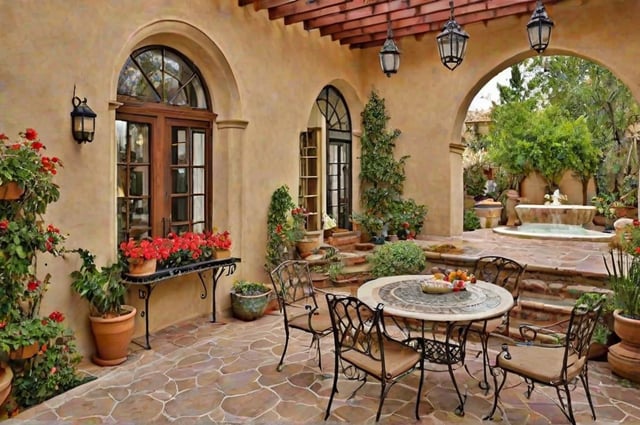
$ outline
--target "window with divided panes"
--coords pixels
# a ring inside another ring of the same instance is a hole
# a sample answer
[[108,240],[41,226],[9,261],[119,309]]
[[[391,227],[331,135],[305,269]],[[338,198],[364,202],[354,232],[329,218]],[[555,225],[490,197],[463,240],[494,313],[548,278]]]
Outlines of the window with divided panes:
[[181,233],[187,231],[200,232],[211,228],[211,192],[212,124],[216,116],[208,110],[208,94],[198,71],[190,61],[174,50],[160,46],[152,46],[133,53],[121,71],[118,89],[118,100],[124,104],[117,110],[116,117],[118,237],[118,241],[149,236],[164,236],[170,232]]

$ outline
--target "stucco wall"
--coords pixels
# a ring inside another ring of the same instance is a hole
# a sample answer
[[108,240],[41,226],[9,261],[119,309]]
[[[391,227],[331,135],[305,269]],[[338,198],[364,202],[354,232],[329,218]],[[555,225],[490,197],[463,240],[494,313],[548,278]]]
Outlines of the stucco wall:
[[[50,207],[46,219],[69,234],[67,246],[90,248],[103,264],[116,258],[115,156],[114,128],[117,75],[128,55],[136,48],[155,43],[171,46],[188,56],[200,68],[211,93],[217,120],[214,136],[214,184],[213,217],[215,226],[230,230],[234,240],[233,255],[243,258],[234,277],[223,277],[217,294],[220,313],[229,309],[228,290],[234,278],[267,279],[263,269],[267,207],[273,190],[284,183],[295,189],[298,179],[298,133],[306,128],[316,96],[325,85],[333,84],[341,91],[351,111],[354,134],[354,158],[359,157],[360,113],[372,88],[384,98],[391,117],[390,126],[402,130],[396,154],[409,154],[405,194],[430,207],[424,233],[456,235],[462,233],[462,174],[459,145],[464,116],[475,93],[499,71],[531,55],[524,28],[529,15],[464,26],[471,37],[465,61],[452,73],[439,63],[434,37],[396,40],[403,54],[399,73],[388,79],[380,72],[376,49],[354,51],[314,32],[306,32],[301,25],[284,26],[280,21],[270,21],[266,13],[238,7],[236,1],[196,0],[185,2],[177,0],[134,2],[123,0],[84,1],[76,0],[0,0],[0,45],[4,54],[0,66],[0,131],[13,137],[27,126],[37,128],[50,153],[59,156],[66,165],[57,178],[62,194],[60,201]],[[546,8],[556,24],[547,54],[576,54],[609,67],[640,100],[640,71],[635,60],[639,55],[637,16],[640,11],[640,2],[633,0],[568,0]],[[41,310],[45,314],[56,308],[64,312],[77,334],[83,353],[92,352],[85,305],[70,291],[68,273],[79,266],[77,257],[70,255],[63,259],[49,260],[41,272],[52,272],[52,283]],[[209,312],[211,299],[200,300],[200,284],[196,279],[160,284],[152,298],[151,330]],[[71,137],[69,115],[74,86],[98,115],[95,142],[78,146]],[[358,164],[354,164],[354,198],[357,192]],[[140,306],[136,291],[131,293],[129,302]],[[136,332],[140,336],[143,321],[139,319]]]

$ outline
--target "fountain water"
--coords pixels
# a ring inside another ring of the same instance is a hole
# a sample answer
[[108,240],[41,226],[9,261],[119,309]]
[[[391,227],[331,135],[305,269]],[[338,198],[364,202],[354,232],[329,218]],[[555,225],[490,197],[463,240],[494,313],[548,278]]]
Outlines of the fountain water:
[[516,205],[515,210],[522,225],[514,227],[501,226],[494,229],[496,233],[526,238],[577,240],[607,242],[611,240],[613,234],[594,231],[584,228],[585,225],[591,223],[596,211],[594,206],[563,204],[562,202],[567,198],[556,189],[553,194],[544,196],[548,201],[544,205],[526,204]]

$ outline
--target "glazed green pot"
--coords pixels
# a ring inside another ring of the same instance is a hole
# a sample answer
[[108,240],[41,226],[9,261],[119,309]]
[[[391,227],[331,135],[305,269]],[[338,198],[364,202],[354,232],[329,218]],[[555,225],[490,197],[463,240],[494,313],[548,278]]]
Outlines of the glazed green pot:
[[272,290],[267,291],[269,292],[257,295],[245,295],[237,294],[232,291],[231,294],[231,303],[233,316],[244,321],[250,321],[255,320],[263,316],[271,297]]

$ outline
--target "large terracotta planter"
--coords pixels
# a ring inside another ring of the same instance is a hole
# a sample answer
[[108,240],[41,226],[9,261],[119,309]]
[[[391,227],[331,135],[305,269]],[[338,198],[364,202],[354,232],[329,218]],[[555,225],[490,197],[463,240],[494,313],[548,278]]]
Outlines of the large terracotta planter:
[[236,294],[235,292],[231,292],[231,303],[233,316],[244,321],[250,321],[255,320],[263,316],[270,300],[271,290],[267,291],[269,292],[257,295],[246,295]]
[[92,358],[93,362],[101,366],[111,366],[118,365],[126,361],[128,354],[130,342],[134,332],[135,316],[137,311],[134,307],[125,305],[121,307],[124,311],[122,315],[112,318],[90,317],[91,326],[96,346],[96,352]]
[[613,314],[614,320],[614,331],[622,341],[614,345],[609,348],[608,357],[608,361],[614,373],[629,380],[640,383],[640,320],[632,319],[625,317],[620,314],[621,310],[615,310]]
[[0,407],[8,397],[11,391],[12,386],[13,372],[11,368],[5,364],[0,364]]

